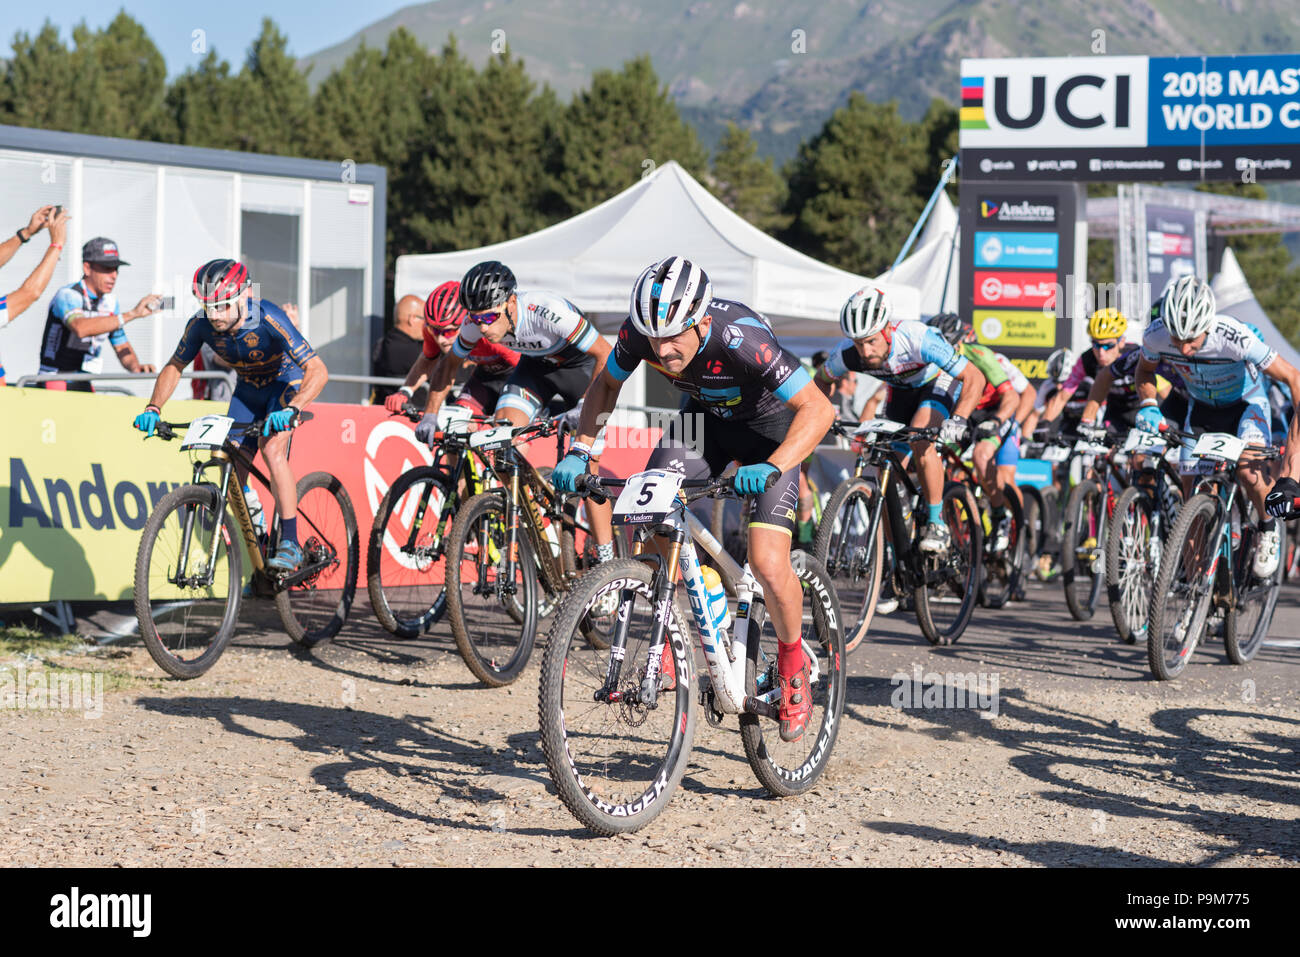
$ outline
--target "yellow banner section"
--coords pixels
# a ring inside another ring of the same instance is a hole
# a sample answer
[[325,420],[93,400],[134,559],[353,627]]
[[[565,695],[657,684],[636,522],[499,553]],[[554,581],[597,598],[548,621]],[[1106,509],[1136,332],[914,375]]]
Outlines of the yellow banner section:
[[973,321],[978,341],[983,344],[998,346],[1051,347],[1055,345],[1056,317],[1053,313],[1045,313],[1040,310],[985,310],[975,309],[973,313]]
[[[144,400],[135,397],[0,387],[5,456],[0,491],[0,603],[29,603],[56,600],[132,600],[135,563],[142,529],[155,505],[167,492],[191,479],[189,454],[179,452],[179,442],[145,438],[130,423],[143,410]],[[164,419],[185,423],[202,414],[225,414],[226,403],[188,400],[167,403]]]

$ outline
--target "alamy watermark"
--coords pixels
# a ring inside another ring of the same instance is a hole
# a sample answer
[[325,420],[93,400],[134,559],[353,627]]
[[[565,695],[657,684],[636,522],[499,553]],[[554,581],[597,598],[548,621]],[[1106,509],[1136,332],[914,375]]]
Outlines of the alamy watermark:
[[890,683],[895,686],[890,699],[891,705],[899,709],[966,709],[979,711],[981,718],[990,719],[998,717],[1000,705],[999,685],[1001,676],[997,673],[951,673],[923,672],[920,665],[914,665],[912,673],[898,672],[891,676]]
[[40,669],[31,671],[21,664],[13,671],[0,669],[0,710],[50,710],[79,711],[85,719],[99,719],[103,713],[103,673],[98,673]]

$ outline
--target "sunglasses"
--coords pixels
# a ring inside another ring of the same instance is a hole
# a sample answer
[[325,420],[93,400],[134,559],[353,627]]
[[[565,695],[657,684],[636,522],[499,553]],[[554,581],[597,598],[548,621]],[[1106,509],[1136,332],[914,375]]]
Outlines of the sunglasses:
[[1093,340],[1092,344],[1093,348],[1103,352],[1109,351],[1119,346],[1120,344],[1119,340],[1114,340],[1105,342],[1101,341]]
[[496,320],[500,314],[500,306],[496,309],[482,313],[468,313],[468,320],[479,325],[485,325],[490,324]]

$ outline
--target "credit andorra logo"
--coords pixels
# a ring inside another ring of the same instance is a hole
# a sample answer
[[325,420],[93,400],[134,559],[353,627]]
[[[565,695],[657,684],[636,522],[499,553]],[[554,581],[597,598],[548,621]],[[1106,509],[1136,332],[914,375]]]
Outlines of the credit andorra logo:
[[126,928],[131,930],[134,937],[149,937],[151,930],[151,894],[108,894],[83,893],[75,885],[68,894],[56,894],[51,899],[50,925],[54,928]]

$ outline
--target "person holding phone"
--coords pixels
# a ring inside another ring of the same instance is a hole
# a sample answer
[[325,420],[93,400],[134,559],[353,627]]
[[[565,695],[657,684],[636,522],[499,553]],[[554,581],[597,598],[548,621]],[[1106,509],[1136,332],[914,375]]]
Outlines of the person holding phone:
[[[146,295],[128,312],[120,312],[115,292],[119,267],[130,264],[121,260],[117,244],[106,237],[95,237],[83,245],[83,279],[59,289],[51,302],[41,343],[39,372],[44,373],[97,373],[103,370],[103,347],[106,341],[112,347],[126,371],[152,373],[156,371],[153,365],[141,363],[130,344],[124,329],[126,323],[151,314],[160,308],[164,297],[154,294]],[[49,382],[46,388],[93,391],[90,382]]]
[[[40,229],[49,229],[50,243],[39,263],[22,285],[12,292],[0,295],[0,329],[16,318],[40,297],[51,279],[56,265],[64,246],[68,216],[61,206],[44,206],[33,213],[25,227],[20,227],[13,236],[0,243],[0,268],[8,263],[22,245],[28,243]],[[0,357],[0,386],[5,385],[5,372],[2,359]]]

